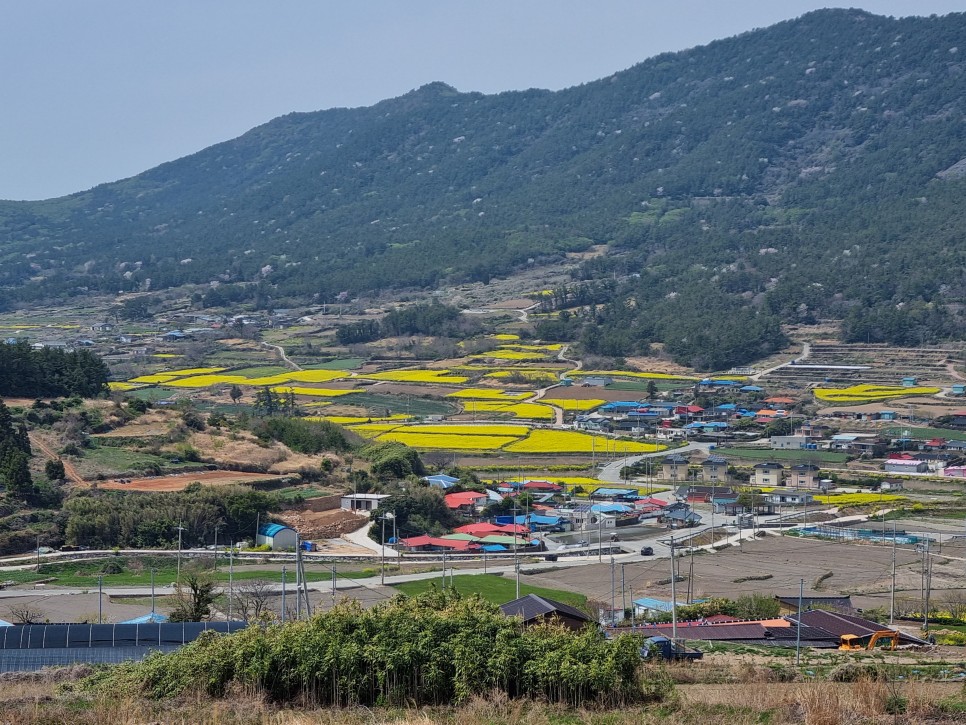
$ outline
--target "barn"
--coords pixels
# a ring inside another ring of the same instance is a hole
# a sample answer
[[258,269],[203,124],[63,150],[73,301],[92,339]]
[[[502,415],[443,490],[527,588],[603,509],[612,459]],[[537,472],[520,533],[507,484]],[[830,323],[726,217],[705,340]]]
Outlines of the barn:
[[258,531],[258,535],[256,541],[256,546],[266,545],[270,546],[273,551],[284,550],[295,550],[297,546],[297,532],[293,529],[284,525],[267,523],[260,526]]

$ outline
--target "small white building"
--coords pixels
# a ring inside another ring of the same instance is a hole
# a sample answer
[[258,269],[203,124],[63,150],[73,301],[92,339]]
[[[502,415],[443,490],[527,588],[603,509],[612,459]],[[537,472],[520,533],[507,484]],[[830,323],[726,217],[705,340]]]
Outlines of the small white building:
[[341,509],[358,513],[364,513],[369,514],[377,508],[383,500],[390,496],[386,494],[358,493],[346,494],[341,497]]

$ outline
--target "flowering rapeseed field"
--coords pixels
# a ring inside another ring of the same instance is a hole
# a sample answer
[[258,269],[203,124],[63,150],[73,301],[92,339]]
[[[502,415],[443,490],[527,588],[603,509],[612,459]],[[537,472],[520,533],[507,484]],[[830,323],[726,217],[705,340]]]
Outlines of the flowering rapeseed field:
[[616,441],[611,439],[574,431],[564,431],[539,429],[534,431],[525,439],[507,446],[507,452],[526,453],[590,453],[595,450],[602,453],[606,450],[615,450],[620,454],[643,453],[664,450],[667,446],[633,441]]
[[813,393],[819,400],[842,403],[863,402],[871,402],[894,398],[918,395],[933,395],[940,392],[940,388],[932,387],[910,387],[862,384],[843,388],[814,388]]

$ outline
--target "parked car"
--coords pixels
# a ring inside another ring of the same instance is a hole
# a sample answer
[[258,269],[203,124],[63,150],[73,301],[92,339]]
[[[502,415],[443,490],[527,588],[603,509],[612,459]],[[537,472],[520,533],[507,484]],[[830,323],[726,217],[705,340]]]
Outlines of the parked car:
[[646,546],[641,548],[640,554],[643,556],[654,556],[654,551],[652,546]]
[[555,562],[559,559],[557,554],[548,554],[546,555],[545,556],[545,560],[549,562]]

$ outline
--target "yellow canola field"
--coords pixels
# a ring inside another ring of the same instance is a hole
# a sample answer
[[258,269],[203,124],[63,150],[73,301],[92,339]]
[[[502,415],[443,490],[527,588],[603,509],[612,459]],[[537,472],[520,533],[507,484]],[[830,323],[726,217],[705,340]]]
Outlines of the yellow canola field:
[[585,400],[571,399],[563,399],[543,398],[540,402],[559,407],[566,411],[585,411],[593,409],[602,405],[607,401],[600,399],[589,399]]
[[494,339],[502,341],[510,341],[519,340],[521,336],[514,334],[504,333],[501,333],[490,336]]
[[220,384],[249,384],[249,379],[235,375],[227,375],[211,374],[209,375],[200,375],[166,381],[163,381],[165,385],[172,387],[195,388],[200,388]]
[[501,390],[490,388],[466,388],[447,394],[446,397],[484,400],[519,401],[532,396],[533,392],[527,392],[511,393]]
[[442,369],[438,370],[432,369],[417,369],[415,370],[396,370],[365,374],[358,376],[366,379],[381,380],[397,382],[405,382],[438,384],[462,384],[468,381],[468,377],[452,375],[450,370]]
[[554,411],[548,406],[537,403],[508,403],[500,401],[473,401],[464,405],[464,412],[475,413],[492,412],[511,415],[517,418],[535,420],[555,420]]
[[869,402],[916,395],[933,395],[940,392],[940,388],[934,387],[908,387],[862,384],[843,388],[815,388],[813,392],[816,398],[823,401],[844,403],[859,402]]
[[396,429],[407,433],[434,434],[472,435],[524,437],[531,431],[529,427],[521,425],[509,425],[491,424],[469,425],[455,424],[457,425],[410,425]]
[[336,389],[314,388],[295,386],[279,386],[270,388],[271,391],[278,394],[286,394],[291,392],[297,395],[324,397],[337,397],[360,392],[359,390],[349,389]]
[[179,354],[169,353],[156,353],[151,355],[151,357],[162,359],[173,359],[183,356]]
[[138,389],[143,386],[129,382],[113,381],[108,383],[108,388],[113,391],[128,391]]
[[906,500],[905,497],[896,495],[881,495],[877,493],[849,493],[845,494],[817,495],[813,497],[819,503],[838,507],[879,503],[892,503]]
[[455,434],[432,434],[412,433],[397,429],[380,435],[378,439],[382,441],[393,441],[403,443],[414,448],[423,449],[462,450],[498,450],[509,443],[519,440],[515,437],[508,436],[461,435]]
[[506,447],[507,452],[524,453],[590,453],[594,451],[616,450],[620,454],[654,452],[666,449],[666,446],[632,441],[618,441],[574,431],[564,431],[539,429],[533,431],[529,437]]

